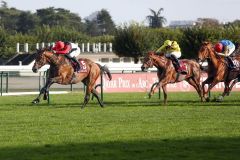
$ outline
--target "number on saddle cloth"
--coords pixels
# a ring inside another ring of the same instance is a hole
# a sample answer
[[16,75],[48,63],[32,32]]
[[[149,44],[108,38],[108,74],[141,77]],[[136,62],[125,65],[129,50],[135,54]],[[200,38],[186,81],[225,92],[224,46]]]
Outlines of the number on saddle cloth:
[[179,62],[180,66],[183,71],[187,71],[187,66],[185,61],[183,60],[179,60]]

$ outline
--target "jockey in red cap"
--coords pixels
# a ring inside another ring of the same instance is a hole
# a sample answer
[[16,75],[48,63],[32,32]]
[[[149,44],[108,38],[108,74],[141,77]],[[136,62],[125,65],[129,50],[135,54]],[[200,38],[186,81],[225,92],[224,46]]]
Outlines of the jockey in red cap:
[[80,53],[80,49],[76,44],[67,42],[58,41],[54,44],[56,45],[52,48],[54,50],[56,54],[64,54],[67,58],[71,60],[77,64],[76,71],[79,71],[80,69],[80,64],[76,58]]
[[236,68],[230,56],[234,51],[235,49],[235,45],[229,40],[221,40],[221,41],[217,43],[214,47],[214,49],[217,55],[226,57],[226,58],[229,63],[230,70],[231,69],[232,69]]

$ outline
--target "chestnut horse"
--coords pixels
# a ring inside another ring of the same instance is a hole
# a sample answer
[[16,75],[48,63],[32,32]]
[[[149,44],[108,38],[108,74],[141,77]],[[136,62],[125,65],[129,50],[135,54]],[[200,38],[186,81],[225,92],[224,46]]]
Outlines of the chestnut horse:
[[[207,71],[208,77],[202,84],[203,95],[206,100],[208,101],[210,100],[208,96],[207,96],[210,91],[216,84],[220,82],[224,82],[225,87],[223,92],[221,96],[218,97],[217,101],[222,101],[224,96],[229,94],[232,88],[238,81],[238,77],[240,73],[240,67],[239,63],[240,59],[240,54],[236,54],[240,52],[238,48],[232,55],[233,58],[234,56],[234,62],[237,66],[237,68],[232,70],[228,69],[228,65],[224,57],[219,56],[215,54],[214,47],[210,42],[203,42],[198,53],[198,55],[199,63],[204,61],[207,60],[208,62],[208,69]],[[207,91],[205,91],[205,84],[209,84]]]
[[102,101],[99,97],[98,92],[94,89],[95,83],[98,78],[102,72],[107,74],[109,79],[111,80],[111,75],[107,67],[105,66],[101,66],[98,64],[88,59],[78,59],[81,65],[81,69],[79,73],[74,72],[74,67],[73,69],[71,62],[64,56],[55,54],[50,50],[46,48],[44,49],[39,50],[36,54],[35,62],[32,68],[33,72],[37,73],[40,68],[45,65],[48,64],[50,65],[49,71],[49,75],[45,86],[40,90],[40,92],[39,96],[35,99],[34,99],[32,103],[39,103],[41,97],[44,93],[44,98],[46,101],[48,94],[47,96],[50,86],[54,83],[63,84],[61,85],[75,84],[81,82],[83,82],[86,86],[86,91],[84,101],[82,108],[85,107],[88,102],[90,98],[90,93],[91,93],[97,98],[98,102],[102,108],[104,106]]
[[148,53],[144,59],[141,67],[142,71],[143,71],[154,66],[158,69],[157,74],[159,82],[158,83],[154,89],[148,94],[150,98],[159,87],[163,87],[162,88],[164,95],[164,104],[168,103],[167,102],[167,96],[166,85],[170,83],[174,83],[179,82],[185,80],[192,86],[195,88],[198,93],[198,94],[201,99],[201,101],[203,101],[201,85],[200,84],[200,74],[201,70],[200,69],[200,65],[196,62],[192,60],[188,60],[186,59],[180,60],[186,65],[187,69],[187,74],[183,74],[177,73],[175,69],[171,60],[167,58],[163,55],[158,55],[153,52],[148,52]]

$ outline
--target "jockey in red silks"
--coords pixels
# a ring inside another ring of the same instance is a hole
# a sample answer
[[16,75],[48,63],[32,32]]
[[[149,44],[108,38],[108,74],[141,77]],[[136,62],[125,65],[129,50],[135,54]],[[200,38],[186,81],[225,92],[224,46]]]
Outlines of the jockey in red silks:
[[56,54],[61,54],[65,55],[68,59],[72,60],[73,62],[77,64],[76,69],[77,73],[80,69],[80,64],[78,60],[76,58],[80,53],[80,49],[76,44],[67,42],[58,41],[54,44],[56,45],[52,48],[54,50]]
[[215,52],[217,55],[225,57],[229,63],[229,68],[232,69],[236,68],[231,57],[230,56],[234,51],[235,49],[235,45],[229,40],[222,40],[216,44],[214,48]]

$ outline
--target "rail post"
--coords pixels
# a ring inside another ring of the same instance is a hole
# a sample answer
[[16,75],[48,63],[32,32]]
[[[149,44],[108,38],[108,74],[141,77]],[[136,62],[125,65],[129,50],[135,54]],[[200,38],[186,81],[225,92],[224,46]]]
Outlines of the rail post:
[[2,85],[3,81],[3,72],[1,72],[1,97],[3,94],[3,83]]
[[9,72],[7,72],[6,75],[6,93],[8,93],[8,90],[9,86],[8,88],[9,82]]
[[103,75],[102,73],[100,78],[102,79],[100,79],[101,89],[101,99],[103,102]]

